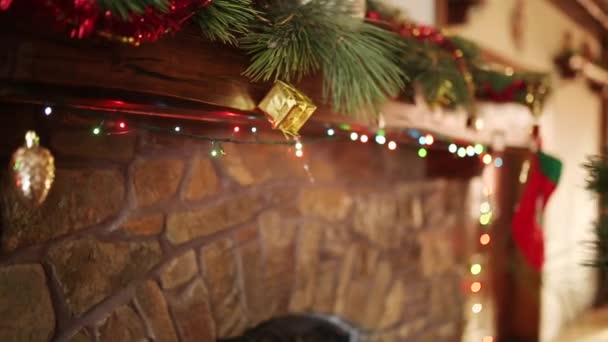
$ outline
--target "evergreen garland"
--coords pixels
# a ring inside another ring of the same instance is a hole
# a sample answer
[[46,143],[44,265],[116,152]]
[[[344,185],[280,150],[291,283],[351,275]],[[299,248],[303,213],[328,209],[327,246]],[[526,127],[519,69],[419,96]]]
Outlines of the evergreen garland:
[[462,105],[468,105],[474,100],[469,92],[465,79],[455,60],[445,51],[427,42],[422,42],[411,40],[409,44],[411,48],[402,54],[402,67],[419,87],[427,103],[434,105],[440,105],[444,107],[453,108]]
[[[209,40],[238,46],[250,55],[251,62],[244,74],[254,81],[282,80],[296,83],[304,77],[317,73],[323,75],[323,98],[337,113],[376,115],[378,107],[389,97],[414,94],[414,84],[419,88],[428,103],[452,108],[460,105],[472,110],[477,99],[498,102],[518,102],[537,109],[548,92],[545,75],[532,73],[508,73],[489,69],[481,62],[477,45],[459,37],[450,36],[432,27],[415,25],[403,18],[398,11],[390,10],[372,0],[367,3],[369,20],[363,21],[352,16],[352,3],[348,0],[256,0],[212,0],[208,5],[185,17],[200,27],[203,35]],[[164,34],[163,27],[181,26],[171,22],[169,7],[175,0],[92,0],[97,2],[99,13],[89,13],[93,19],[108,12],[125,20],[125,26],[134,15],[143,15],[149,7],[159,12],[154,25],[158,26],[151,41]],[[120,36],[122,42],[139,42],[140,37]],[[58,18],[69,23],[78,22],[78,18]],[[69,8],[83,4],[61,4]],[[112,37],[113,32],[104,32],[106,37]],[[127,28],[124,32],[138,32]]]
[[377,106],[386,100],[388,96],[395,96],[404,87],[405,77],[398,63],[398,55],[406,46],[395,34],[364,22],[351,16],[345,1],[313,0],[301,5],[295,2],[278,6],[266,12],[269,21],[259,21],[252,33],[241,39],[241,47],[251,56],[252,62],[244,74],[254,81],[280,79],[290,82],[299,81],[302,77],[320,71],[324,74],[323,93],[336,112],[354,114],[369,110],[374,113]]
[[587,189],[597,194],[603,209],[599,219],[595,224],[596,241],[592,242],[597,254],[595,260],[588,262],[587,265],[601,268],[604,272],[608,272],[608,213],[604,212],[608,205],[605,197],[608,193],[608,158],[605,156],[595,156],[589,158],[587,162],[582,166],[588,171],[587,185]]
[[256,19],[257,13],[253,8],[251,0],[212,0],[211,4],[202,9],[193,17],[193,21],[200,27],[204,35],[211,41],[218,41],[225,44],[237,45],[238,38],[248,33],[250,27]]
[[168,0],[97,0],[98,4],[103,11],[109,11],[112,13],[117,15],[124,20],[126,20],[130,18],[132,14],[140,14],[144,12],[147,7],[152,7],[161,11],[164,12],[168,9],[169,5]]

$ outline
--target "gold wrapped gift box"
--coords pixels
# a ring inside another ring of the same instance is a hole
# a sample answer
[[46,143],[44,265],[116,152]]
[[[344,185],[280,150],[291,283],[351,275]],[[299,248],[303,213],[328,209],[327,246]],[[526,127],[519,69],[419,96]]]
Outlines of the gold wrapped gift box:
[[272,88],[259,104],[259,108],[268,116],[274,128],[279,130],[287,135],[294,136],[298,136],[298,133],[301,128],[314,112],[317,108],[309,98],[294,87],[281,81],[276,81]]

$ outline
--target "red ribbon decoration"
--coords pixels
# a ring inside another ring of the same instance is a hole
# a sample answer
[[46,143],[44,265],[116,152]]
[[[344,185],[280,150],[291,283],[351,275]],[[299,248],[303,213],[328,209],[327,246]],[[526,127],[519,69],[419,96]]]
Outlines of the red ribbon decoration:
[[512,81],[514,82],[501,90],[497,90],[492,87],[488,81],[484,82],[480,88],[480,96],[484,98],[488,98],[494,102],[510,102],[514,101],[518,91],[526,89],[526,83],[521,80]]
[[130,18],[126,19],[121,18],[109,11],[102,12],[96,0],[43,0],[42,5],[47,7],[59,25],[68,30],[71,37],[80,39],[91,36],[95,33],[107,38],[135,45],[145,42],[154,42],[166,34],[180,30],[182,25],[202,8],[210,4],[212,0],[168,0],[169,9],[165,12],[149,6],[140,14],[133,13]]
[[0,10],[6,10],[10,7],[12,0],[0,0]]

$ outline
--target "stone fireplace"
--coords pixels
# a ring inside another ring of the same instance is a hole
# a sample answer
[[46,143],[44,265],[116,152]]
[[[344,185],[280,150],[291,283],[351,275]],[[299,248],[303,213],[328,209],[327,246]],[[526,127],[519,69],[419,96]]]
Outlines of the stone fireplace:
[[393,152],[376,145],[345,142],[329,142],[306,146],[306,158],[298,159],[284,146],[223,145],[227,155],[219,159],[209,158],[209,143],[147,132],[132,132],[124,135],[92,136],[87,129],[40,117],[39,111],[1,106],[2,170],[8,170],[8,156],[20,145],[24,131],[34,127],[56,157],[56,181],[45,203],[37,210],[22,206],[11,189],[7,173],[3,171],[0,277],[0,341],[209,341],[233,339],[270,321],[293,315],[312,315],[353,328],[359,341],[458,341],[464,321],[462,279],[465,271],[462,254],[466,216],[467,180],[430,177],[424,160],[417,157],[415,149],[402,148]]

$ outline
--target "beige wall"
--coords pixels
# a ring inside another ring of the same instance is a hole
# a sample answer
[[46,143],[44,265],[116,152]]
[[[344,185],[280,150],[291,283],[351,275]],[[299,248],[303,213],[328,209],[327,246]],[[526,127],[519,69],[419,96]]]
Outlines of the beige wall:
[[[541,120],[541,127],[545,150],[559,157],[564,162],[564,170],[560,184],[548,207],[545,219],[546,263],[543,275],[541,334],[541,341],[552,341],[563,325],[591,304],[595,287],[595,272],[581,265],[589,256],[588,248],[582,242],[592,239],[591,225],[596,213],[595,201],[584,188],[585,173],[581,166],[586,156],[599,151],[599,119],[600,107],[599,98],[589,91],[584,81],[563,81],[556,77],[554,81],[555,91]],[[577,26],[546,0],[524,0],[523,31],[522,47],[518,49],[511,38],[510,19],[516,0],[487,0],[485,5],[472,11],[468,25],[454,29],[458,33],[523,65],[540,70],[551,71],[553,54],[560,48],[562,33],[566,30],[571,30],[576,45],[586,39],[597,49],[597,42]]]

